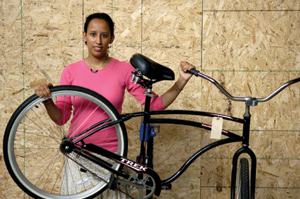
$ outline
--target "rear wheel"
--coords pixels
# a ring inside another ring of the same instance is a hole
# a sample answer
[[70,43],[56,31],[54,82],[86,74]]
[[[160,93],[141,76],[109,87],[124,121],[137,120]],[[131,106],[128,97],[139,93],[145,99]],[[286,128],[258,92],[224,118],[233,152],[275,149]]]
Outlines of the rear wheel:
[[[62,153],[61,146],[62,141],[67,138],[71,138],[91,126],[91,121],[95,120],[100,121],[109,119],[113,121],[120,119],[119,113],[108,100],[93,91],[81,87],[73,86],[59,86],[51,88],[52,98],[55,103],[58,99],[62,104],[61,109],[71,110],[69,105],[71,101],[71,108],[77,106],[72,112],[76,112],[76,116],[71,115],[68,121],[67,115],[65,121],[55,123],[50,119],[43,103],[45,100],[34,95],[29,98],[15,111],[6,128],[4,139],[3,151],[6,165],[10,174],[16,183],[29,195],[35,198],[58,198],[62,199],[79,198],[92,198],[104,191],[107,187],[111,173],[74,152],[66,153]],[[111,148],[115,146],[113,151],[122,156],[127,156],[127,136],[124,123],[120,122],[108,128],[109,130],[100,131],[93,135],[93,140],[105,140],[98,145],[104,148]],[[111,163],[113,169],[117,170],[121,170],[121,165],[115,162],[109,161],[104,158],[102,159]],[[90,137],[84,140],[88,141]]]
[[237,193],[238,199],[249,199],[249,164],[247,159],[245,158],[241,158],[240,161],[238,181],[237,188]]

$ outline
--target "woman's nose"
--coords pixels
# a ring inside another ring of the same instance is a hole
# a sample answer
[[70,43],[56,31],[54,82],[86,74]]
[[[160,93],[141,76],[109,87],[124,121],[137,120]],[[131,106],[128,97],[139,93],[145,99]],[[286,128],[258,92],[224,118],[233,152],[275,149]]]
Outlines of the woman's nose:
[[97,45],[98,44],[102,44],[102,40],[101,36],[98,36],[96,40]]

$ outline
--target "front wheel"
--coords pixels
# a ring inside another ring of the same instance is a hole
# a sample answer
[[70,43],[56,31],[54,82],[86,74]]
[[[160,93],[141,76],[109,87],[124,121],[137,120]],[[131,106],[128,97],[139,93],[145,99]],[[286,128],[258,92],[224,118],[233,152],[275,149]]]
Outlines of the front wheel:
[[247,159],[245,158],[241,158],[240,161],[238,181],[237,188],[237,193],[238,199],[249,199],[249,164]]
[[[51,89],[52,99],[56,104],[60,103],[60,108],[64,114],[60,121],[55,123],[50,119],[46,109],[43,103],[46,100],[34,95],[29,98],[21,104],[12,116],[6,128],[4,136],[3,150],[6,166],[11,176],[16,183],[21,188],[29,195],[35,198],[56,198],[60,199],[81,198],[92,198],[98,195],[106,189],[111,175],[111,173],[85,158],[80,156],[72,151],[63,154],[61,148],[63,139],[70,138],[74,141],[76,136],[95,123],[95,121],[115,121],[121,118],[118,112],[112,104],[102,96],[91,90],[76,86],[56,86]],[[127,135],[124,123],[120,122],[102,131],[100,131],[85,139],[85,143],[92,142],[97,142],[99,146],[107,149],[126,157],[127,153]],[[103,160],[109,162],[114,170],[120,170],[122,166],[118,163],[109,161],[103,158]],[[85,132],[88,134],[91,130]]]

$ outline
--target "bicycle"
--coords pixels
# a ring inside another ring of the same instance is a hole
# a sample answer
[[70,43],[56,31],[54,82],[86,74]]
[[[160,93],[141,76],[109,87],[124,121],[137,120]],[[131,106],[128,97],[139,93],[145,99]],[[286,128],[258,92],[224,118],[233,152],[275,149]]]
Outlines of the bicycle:
[[[132,81],[141,85],[145,88],[145,106],[142,112],[127,113],[120,115],[108,100],[93,91],[77,86],[56,86],[51,88],[51,98],[55,101],[59,100],[66,104],[66,110],[68,110],[68,104],[72,103],[75,111],[89,112],[90,116],[97,117],[99,122],[83,128],[84,123],[88,122],[88,118],[72,118],[72,122],[63,117],[66,121],[58,124],[51,121],[42,103],[47,100],[33,95],[21,104],[13,114],[9,121],[5,132],[3,149],[6,166],[11,176],[18,186],[24,190],[27,194],[35,198],[92,198],[100,194],[108,188],[113,189],[120,187],[125,187],[124,193],[132,198],[151,198],[153,194],[159,196],[162,189],[171,189],[171,183],[180,177],[191,164],[205,152],[222,145],[241,141],[242,145],[235,153],[232,162],[231,187],[231,199],[237,195],[241,199],[255,198],[256,160],[255,154],[249,147],[250,123],[250,107],[269,100],[289,86],[300,81],[300,78],[289,81],[280,87],[265,98],[245,97],[234,97],[230,94],[214,79],[205,75],[194,69],[189,72],[214,84],[228,99],[245,103],[245,111],[243,119],[215,113],[187,110],[174,110],[150,111],[150,104],[151,98],[155,97],[152,93],[152,85],[157,82],[165,80],[174,80],[174,74],[172,70],[140,54],[134,54],[130,60],[131,64],[136,70],[132,74]],[[211,131],[214,127],[213,125],[187,120],[156,117],[166,115],[188,115],[204,117],[215,117],[243,125],[243,132],[241,136],[222,128],[218,130],[225,138],[215,141],[200,149],[186,161],[180,169],[173,175],[163,181],[153,169],[153,139],[155,132],[151,124],[175,124],[191,126]],[[124,122],[135,117],[143,117],[140,132],[140,153],[136,161],[127,159],[127,134]],[[101,139],[118,142],[117,149],[113,152],[107,150],[105,144],[98,146],[88,141],[91,135],[103,135]],[[251,170],[247,158],[240,158],[242,154],[248,154],[251,161]],[[105,136],[105,131],[110,131],[115,134]],[[239,170],[237,175],[238,159],[240,159]],[[71,134],[76,131],[76,135]]]

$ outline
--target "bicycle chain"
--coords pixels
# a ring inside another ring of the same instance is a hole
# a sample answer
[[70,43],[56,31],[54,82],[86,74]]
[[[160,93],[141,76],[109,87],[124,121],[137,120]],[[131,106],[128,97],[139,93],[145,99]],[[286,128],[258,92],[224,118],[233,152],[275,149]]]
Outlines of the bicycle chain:
[[[95,177],[96,177],[101,180],[108,185],[110,183],[108,182],[100,176],[99,176],[95,173],[91,171],[80,163],[75,160],[69,156],[67,155],[66,155],[67,157],[80,166],[87,171],[92,175]],[[133,199],[134,199],[133,197],[119,188],[117,187],[116,189],[125,195]],[[135,184],[133,185],[138,186],[140,185],[132,182],[130,182],[130,184]],[[119,180],[123,181],[127,181],[125,180],[123,180],[119,179]]]

